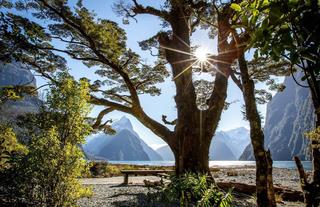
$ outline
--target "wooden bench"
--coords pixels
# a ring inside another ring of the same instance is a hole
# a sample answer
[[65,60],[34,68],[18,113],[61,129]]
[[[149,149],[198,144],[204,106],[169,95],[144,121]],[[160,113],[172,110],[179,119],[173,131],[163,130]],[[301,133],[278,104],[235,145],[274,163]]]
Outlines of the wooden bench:
[[169,174],[175,172],[172,170],[121,170],[121,173],[124,174],[124,182],[123,184],[127,185],[128,183],[128,181],[129,175],[140,176],[146,176],[150,175],[164,177]]

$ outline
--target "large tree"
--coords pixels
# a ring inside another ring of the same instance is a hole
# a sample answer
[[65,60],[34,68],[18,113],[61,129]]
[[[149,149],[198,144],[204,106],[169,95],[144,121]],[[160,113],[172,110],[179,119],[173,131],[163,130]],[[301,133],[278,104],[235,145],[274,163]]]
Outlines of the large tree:
[[[28,64],[42,71],[41,64],[48,63],[46,54],[53,56],[50,67],[64,67],[65,62],[60,60],[59,54],[63,53],[76,60],[82,61],[86,66],[98,68],[96,72],[102,78],[91,84],[91,103],[104,107],[95,120],[93,126],[100,129],[109,127],[101,122],[109,112],[116,110],[131,114],[168,144],[173,151],[176,159],[176,172],[181,173],[188,171],[207,173],[209,169],[208,162],[208,156],[210,143],[219,121],[225,103],[228,77],[231,69],[231,65],[235,58],[229,51],[234,42],[228,43],[228,31],[224,29],[227,21],[221,14],[220,28],[218,38],[219,44],[215,76],[212,86],[213,92],[205,98],[205,107],[198,109],[196,88],[193,82],[193,70],[198,61],[194,56],[190,42],[190,37],[199,22],[197,17],[205,10],[206,5],[203,1],[171,0],[165,1],[164,7],[160,9],[142,5],[133,0],[131,5],[120,7],[132,15],[147,13],[161,18],[168,27],[167,31],[159,32],[154,39],[160,47],[164,58],[157,60],[153,66],[142,64],[139,56],[125,46],[126,39],[125,32],[115,23],[106,19],[96,19],[79,1],[74,9],[70,8],[67,1],[59,1],[36,0],[32,1],[18,1],[16,9],[29,9],[34,12],[34,17],[38,19],[36,23],[10,12],[3,12],[2,17],[8,20],[0,22],[5,26],[8,22],[19,31],[15,36],[23,36],[24,47],[35,49],[30,51],[26,50],[10,51],[11,57]],[[163,82],[170,72],[165,67],[166,62],[170,64],[172,76],[176,89],[175,99],[177,111],[177,120],[170,122],[163,117],[163,123],[159,123],[145,113],[139,99],[140,94],[158,95],[160,91],[157,87],[157,83]],[[4,26],[2,30],[5,37],[10,37],[11,30]],[[164,124],[175,124],[173,132]],[[14,38],[1,38],[6,43]],[[59,40],[63,44],[51,44]],[[232,11],[226,6],[225,13]],[[52,68],[45,65],[46,70]]]

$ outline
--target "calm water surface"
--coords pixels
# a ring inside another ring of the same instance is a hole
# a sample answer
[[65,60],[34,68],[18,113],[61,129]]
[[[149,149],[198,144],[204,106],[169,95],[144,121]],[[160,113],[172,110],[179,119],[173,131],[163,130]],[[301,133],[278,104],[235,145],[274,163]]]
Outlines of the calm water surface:
[[[210,167],[230,167],[249,166],[255,166],[255,161],[210,161],[209,164]],[[176,163],[173,161],[109,161],[109,163],[118,164],[125,164],[140,165],[161,166],[172,166]],[[273,161],[273,167],[280,168],[292,169],[296,169],[296,167],[295,162],[291,161]],[[304,165],[305,170],[311,170],[312,168],[312,162],[310,161],[302,161],[303,167]]]

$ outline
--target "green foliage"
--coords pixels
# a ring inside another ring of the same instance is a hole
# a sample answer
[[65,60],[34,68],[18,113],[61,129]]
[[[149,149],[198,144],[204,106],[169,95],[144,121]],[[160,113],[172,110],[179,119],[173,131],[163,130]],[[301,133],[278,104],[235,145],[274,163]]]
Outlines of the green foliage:
[[[125,105],[130,105],[132,101],[130,95],[132,95],[128,88],[129,80],[138,94],[145,93],[152,95],[160,95],[160,89],[155,85],[164,81],[169,74],[165,67],[165,62],[161,60],[157,61],[154,65],[143,64],[139,55],[126,47],[126,36],[125,31],[114,22],[107,19],[100,19],[81,4],[75,4],[73,9],[67,1],[47,1],[34,0],[30,1],[19,1],[15,6],[15,10],[29,10],[37,20],[37,22],[33,22],[18,15],[9,9],[5,12],[1,12],[0,18],[0,45],[3,45],[1,60],[9,61],[13,59],[32,66],[32,68],[47,78],[50,77],[47,72],[51,72],[55,69],[66,69],[66,60],[61,56],[57,55],[56,51],[68,55],[72,58],[81,62],[89,67],[94,67],[101,79],[93,81],[90,87],[93,92],[98,92],[108,100],[112,100]],[[60,41],[61,44],[66,46],[57,48],[53,41]],[[11,51],[12,46],[19,49]]]
[[233,3],[229,6],[236,11],[240,12],[242,10],[241,7],[242,6],[237,5],[239,4]]
[[90,173],[92,177],[103,176],[104,176],[107,170],[108,164],[109,163],[103,162],[94,162],[90,163]]
[[236,9],[239,15],[234,19],[237,26],[244,28],[251,33],[251,47],[259,48],[256,52],[257,55],[267,55],[271,57],[275,60],[279,60],[279,58],[284,56],[289,59],[292,64],[301,63],[301,59],[310,61],[314,63],[319,61],[320,38],[319,35],[320,29],[319,25],[320,17],[319,11],[320,7],[316,0],[291,0],[287,1],[271,0],[260,0],[250,1],[244,0],[238,5],[242,10]]
[[[12,165],[10,168],[1,170],[0,175],[4,185],[0,187],[1,194],[5,197],[0,201],[8,205],[47,206],[76,206],[77,200],[81,197],[92,195],[90,189],[82,187],[78,180],[87,169],[83,153],[79,146],[84,142],[85,137],[89,135],[91,129],[86,120],[90,107],[87,102],[89,98],[89,92],[88,83],[85,81],[76,82],[66,74],[59,74],[57,78],[57,85],[52,85],[46,99],[46,102],[40,114],[31,115],[21,120],[27,122],[23,125],[26,129],[25,135],[29,140],[25,147],[29,150],[27,154],[18,156],[14,155],[7,158]],[[14,137],[14,133],[10,129],[7,137]]]
[[0,139],[0,171],[3,170],[7,169],[11,167],[10,161],[10,157],[15,156],[13,155],[17,153],[20,154],[26,154],[28,151],[26,147],[18,142],[15,134],[12,128],[4,124],[0,124],[0,132],[1,130]]
[[208,181],[207,175],[198,175],[190,173],[186,173],[180,177],[173,176],[170,183],[162,189],[162,195],[164,199],[170,202],[176,202],[180,203],[180,206],[187,206],[212,207],[210,206],[223,207],[232,206],[233,197],[230,191],[226,193],[222,192],[218,187]]
[[7,101],[9,100],[13,100],[14,101],[22,99],[22,97],[26,94],[33,95],[37,92],[36,91],[33,87],[21,85],[17,86],[4,86],[0,87],[0,104],[2,104]]
[[17,95],[17,94],[13,88],[14,87],[8,87],[4,88],[1,88],[0,91],[0,104],[2,104],[7,101],[10,100],[17,100],[21,98],[21,97]]
[[311,147],[315,148],[320,149],[320,127],[318,127],[313,130],[307,133],[306,134],[307,137],[312,141],[312,145],[314,145]]

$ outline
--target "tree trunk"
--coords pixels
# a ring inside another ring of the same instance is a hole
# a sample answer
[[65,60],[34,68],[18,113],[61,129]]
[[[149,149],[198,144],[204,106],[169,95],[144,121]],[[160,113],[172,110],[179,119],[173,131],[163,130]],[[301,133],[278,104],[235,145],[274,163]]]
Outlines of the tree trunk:
[[[316,116],[316,124],[315,128],[320,127],[320,90],[318,89],[317,82],[316,78],[315,78],[313,73],[309,73],[310,79],[308,79],[308,83],[310,87],[311,91],[312,98]],[[320,153],[319,144],[320,146],[319,140],[312,140],[311,143],[312,154],[313,162],[313,181],[316,182],[320,185]]]
[[245,60],[244,53],[239,58],[239,65],[241,74],[242,84],[242,90],[245,103],[246,111],[246,117],[250,123],[250,131],[251,143],[253,147],[254,154],[256,162],[256,181],[257,203],[258,207],[271,207],[276,205],[273,188],[272,171],[272,160],[269,153],[265,151],[264,146],[264,136],[261,125],[261,119],[257,107],[255,97],[254,86],[254,82],[250,78],[248,71],[247,64]]
[[[295,157],[295,161],[299,172],[300,178],[301,187],[304,193],[305,203],[307,207],[315,207],[320,205],[320,150],[319,146],[320,146],[319,140],[311,140],[311,146],[313,166],[313,181],[309,183],[303,167],[298,157]],[[314,75],[311,62],[308,62],[308,67],[310,66],[309,70],[305,70],[305,73],[308,77],[308,84],[310,88],[312,97],[313,104],[315,109],[316,119],[316,128],[320,126],[320,92],[315,75]]]
[[[219,122],[226,96],[227,86],[227,78],[220,75],[216,77],[215,83],[224,83],[219,86],[217,95],[212,107],[205,111],[200,111],[197,106],[195,89],[193,83],[192,63],[194,62],[190,45],[190,16],[189,11],[182,8],[177,8],[173,7],[170,13],[170,22],[173,34],[172,36],[165,34],[159,38],[160,45],[165,48],[165,55],[172,68],[173,79],[176,87],[176,96],[174,97],[177,109],[177,121],[174,131],[173,142],[169,144],[176,158],[176,173],[179,175],[186,172],[209,174],[209,149],[210,143]],[[213,94],[217,89],[215,87]]]
[[314,182],[309,183],[308,180],[307,175],[306,175],[302,164],[301,163],[300,159],[296,156],[297,157],[294,157],[296,163],[300,178],[300,182],[304,197],[304,201],[306,205],[306,207],[316,207],[320,205],[320,186],[318,185]]
[[188,136],[188,137],[178,139],[182,142],[178,150],[179,151],[174,151],[176,167],[176,175],[180,175],[184,173],[189,172],[205,174],[209,174],[209,145],[211,144],[205,143],[207,144],[202,143],[200,138]]

